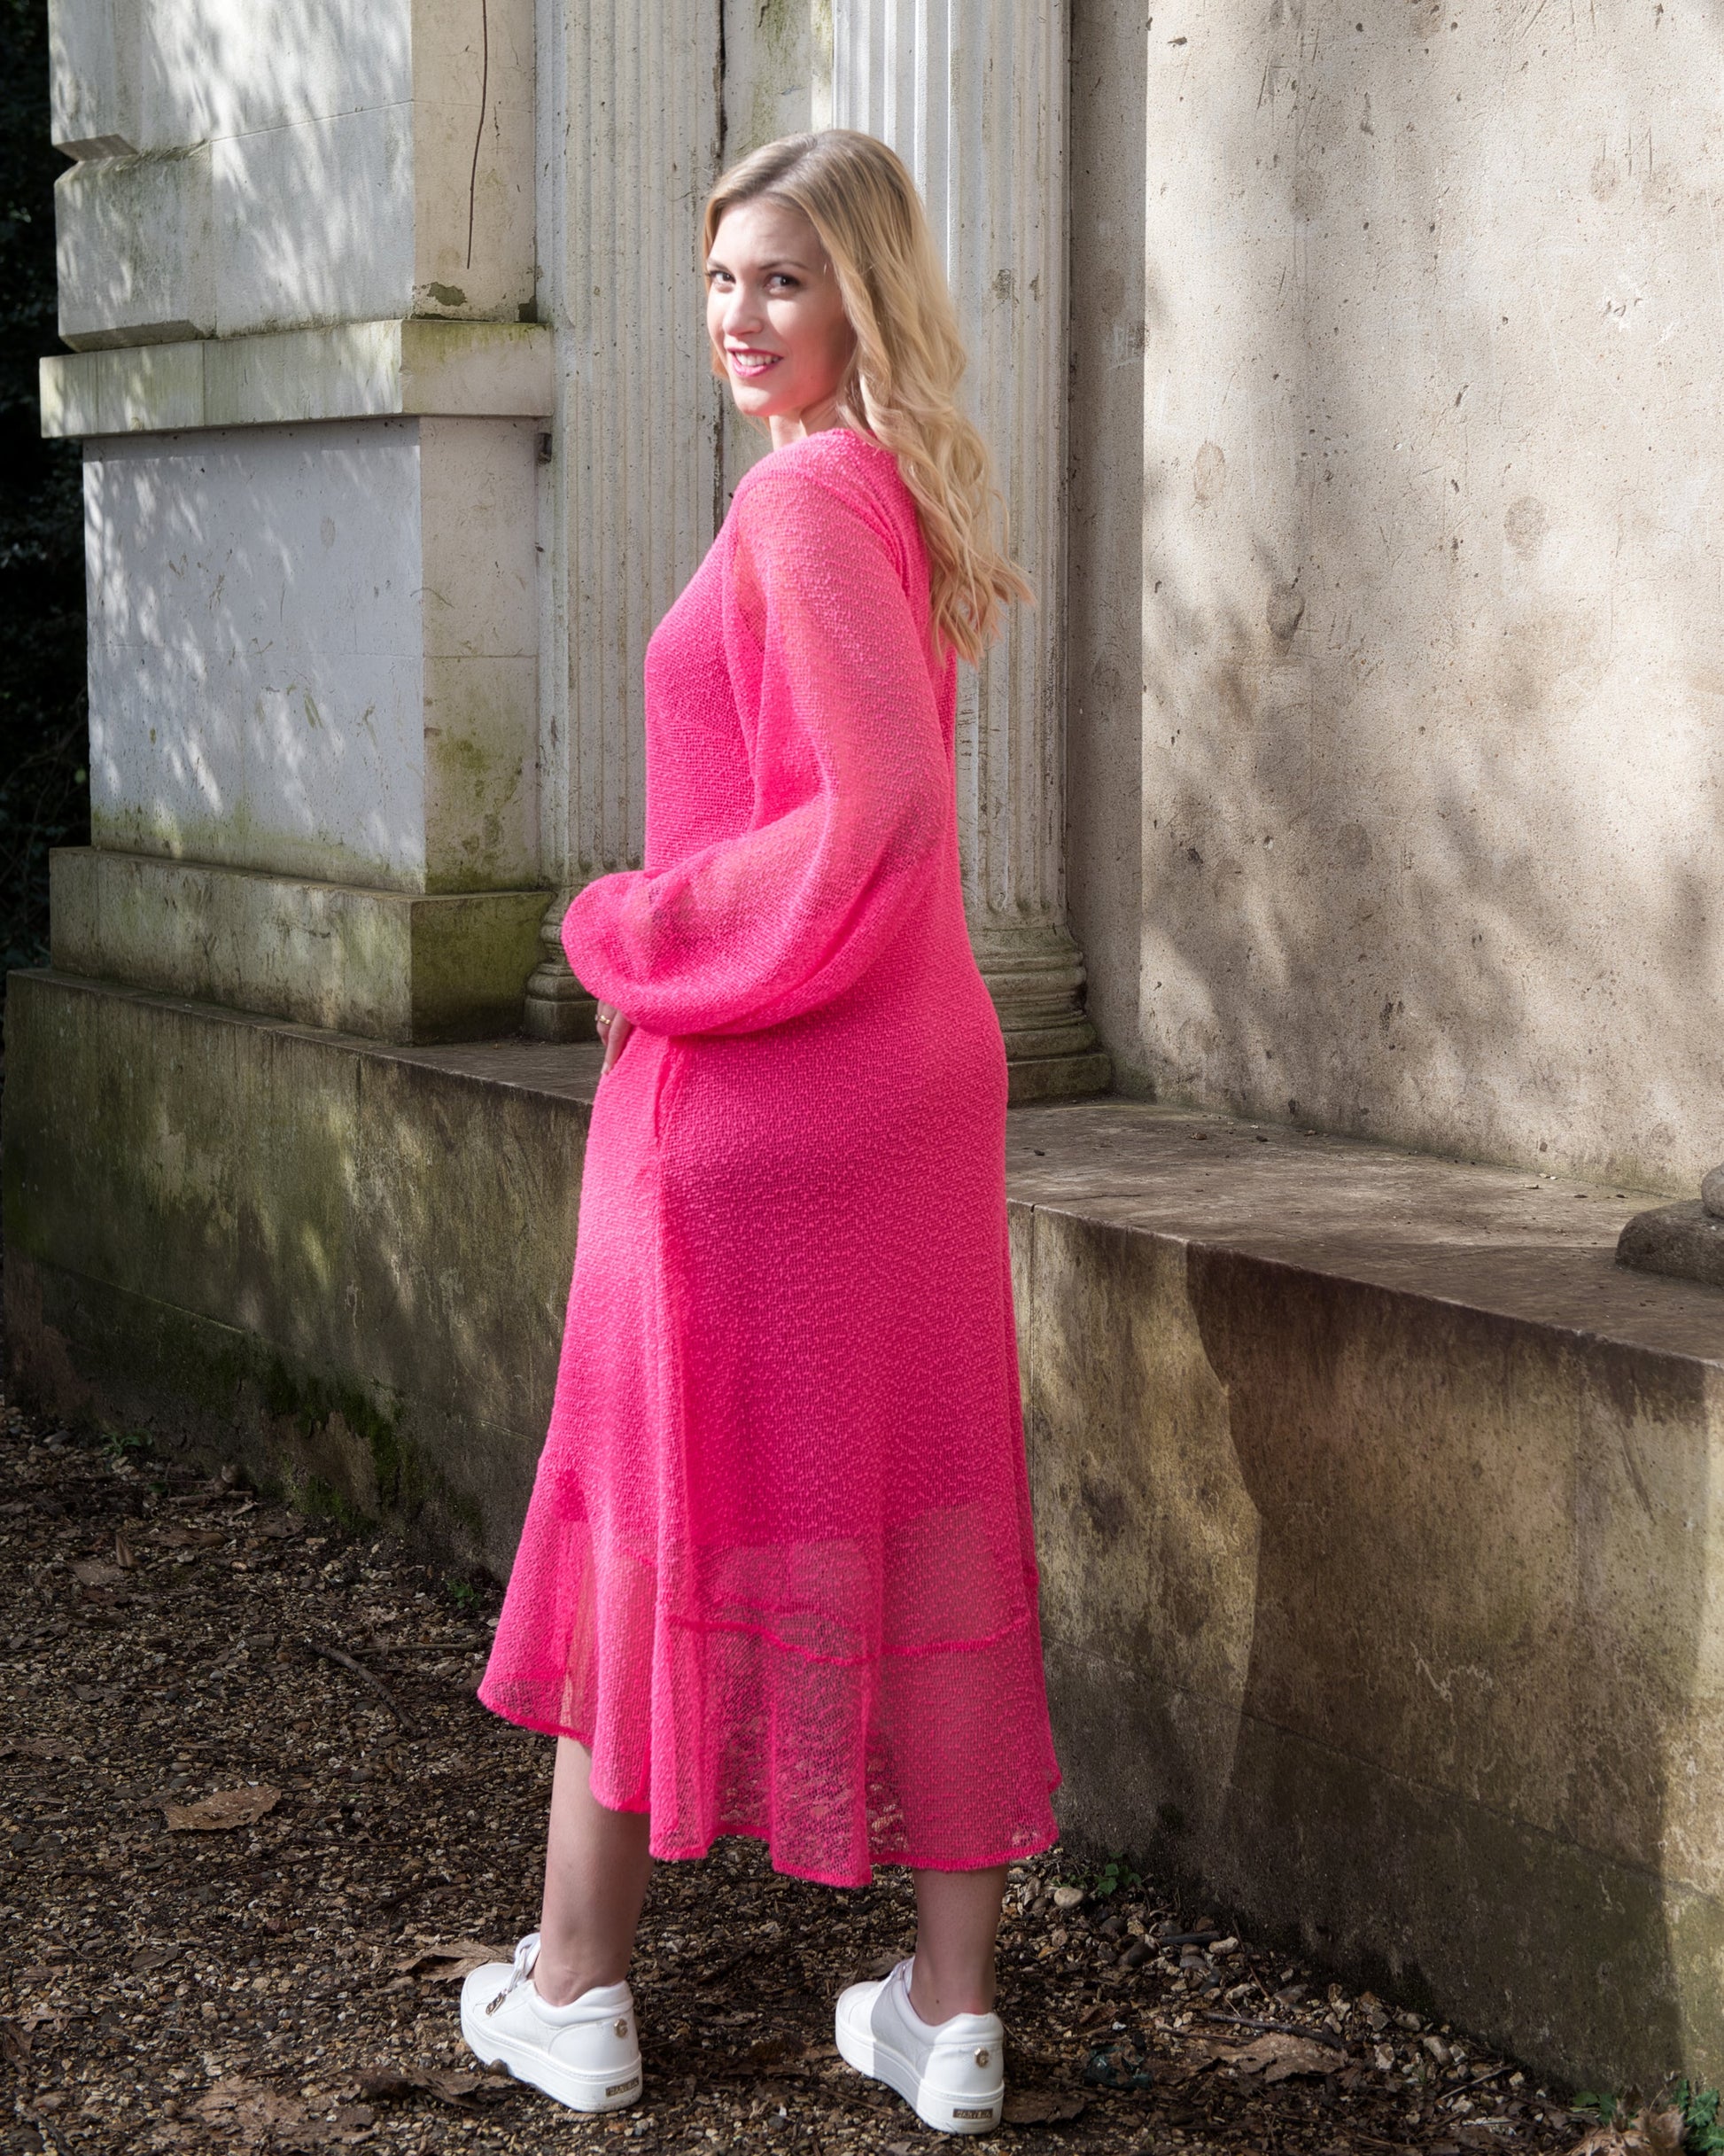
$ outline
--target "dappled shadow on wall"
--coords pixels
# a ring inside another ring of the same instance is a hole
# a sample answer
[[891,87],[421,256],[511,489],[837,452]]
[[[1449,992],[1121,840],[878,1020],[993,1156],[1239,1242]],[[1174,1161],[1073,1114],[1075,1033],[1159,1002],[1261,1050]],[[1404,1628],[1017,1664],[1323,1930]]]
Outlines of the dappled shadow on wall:
[[[1724,867],[1724,640],[1715,603],[1711,338],[1691,300],[1713,243],[1697,170],[1720,29],[1698,18],[1664,46],[1602,29],[1573,64],[1519,45],[1517,10],[1449,27],[1422,4],[1382,25],[1277,17],[1231,51],[1220,19],[1152,78],[1148,233],[1142,1008],[1154,1078],[1164,1092],[1463,1156],[1510,1158],[1686,1191],[1717,1152],[1719,885]],[[1658,105],[1673,139],[1673,169],[1649,167],[1643,140],[1606,121],[1610,105]]]

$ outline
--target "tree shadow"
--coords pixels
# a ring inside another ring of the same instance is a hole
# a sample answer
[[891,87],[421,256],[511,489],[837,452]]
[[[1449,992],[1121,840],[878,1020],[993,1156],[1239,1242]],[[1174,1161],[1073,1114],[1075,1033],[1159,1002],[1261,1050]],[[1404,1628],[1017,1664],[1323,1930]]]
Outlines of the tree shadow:
[[[1714,243],[1703,157],[1720,35],[1710,16],[1642,37],[1622,16],[1534,22],[1525,7],[1456,21],[1421,2],[1371,18],[1277,4],[1252,23],[1158,16],[1147,43],[1143,422],[1103,411],[1101,323],[1080,315],[1074,500],[1117,495],[1107,522],[1074,527],[1072,891],[1098,985],[1121,980],[1132,907],[1114,830],[1133,787],[1127,734],[1134,699],[1127,593],[1142,591],[1141,892],[1130,946],[1138,995],[1097,994],[1110,1051],[1158,1093],[1468,1157],[1495,1157],[1686,1192],[1718,1152],[1719,1029],[1694,1022],[1718,980],[1720,764],[1710,422]],[[1086,249],[1087,206],[1074,196],[1075,247]]]

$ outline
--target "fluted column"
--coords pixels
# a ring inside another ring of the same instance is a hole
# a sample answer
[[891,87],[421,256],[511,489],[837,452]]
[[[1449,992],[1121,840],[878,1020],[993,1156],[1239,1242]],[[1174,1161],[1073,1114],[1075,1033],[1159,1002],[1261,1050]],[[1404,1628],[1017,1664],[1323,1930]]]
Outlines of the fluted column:
[[707,372],[699,276],[698,214],[720,157],[719,0],[664,0],[641,10],[540,0],[540,316],[555,328],[558,396],[540,507],[544,839],[546,865],[561,887],[543,924],[544,959],[528,986],[525,1028],[540,1039],[589,1038],[594,1005],[566,967],[558,930],[571,895],[592,876],[640,862],[643,829],[643,658],[648,634],[697,566],[717,525],[718,397]]
[[1005,1031],[1014,1101],[1072,1095],[1105,1087],[1110,1070],[1083,1010],[1083,961],[1067,928],[1063,882],[1063,629],[1066,7],[1047,0],[835,0],[833,15],[832,120],[890,142],[916,175],[941,247],[970,357],[969,406],[995,456],[1014,551],[1038,594],[1036,609],[1013,609],[1010,629],[975,671],[961,670],[959,747],[960,837],[972,943]]

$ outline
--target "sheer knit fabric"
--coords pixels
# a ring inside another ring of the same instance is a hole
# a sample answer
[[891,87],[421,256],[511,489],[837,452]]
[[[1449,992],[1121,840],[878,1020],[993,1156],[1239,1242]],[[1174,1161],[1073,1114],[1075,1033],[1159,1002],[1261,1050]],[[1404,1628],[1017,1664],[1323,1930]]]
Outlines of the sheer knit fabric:
[[841,1886],[866,1882],[875,1861],[956,1870],[1013,1860],[1052,1842],[1055,1764],[1045,1705],[1006,1238],[1004,1044],[965,930],[956,823],[953,663],[936,658],[928,629],[928,571],[913,503],[889,451],[837,427],[773,453],[745,476],[711,551],[652,638],[647,658],[647,866],[589,883],[567,912],[563,941],[576,977],[636,1025],[597,1093],[586,1155],[575,1262],[554,1413],[481,1696],[501,1716],[590,1746],[594,1794],[610,1808],[649,1811],[655,1855],[694,1857],[727,1833],[764,1838],[777,1869]]

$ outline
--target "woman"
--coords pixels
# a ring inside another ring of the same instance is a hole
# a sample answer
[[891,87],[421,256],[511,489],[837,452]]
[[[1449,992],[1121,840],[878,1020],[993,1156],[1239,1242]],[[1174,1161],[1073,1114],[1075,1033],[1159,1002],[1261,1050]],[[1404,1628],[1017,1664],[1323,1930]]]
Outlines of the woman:
[[708,557],[654,634],[647,657],[647,866],[589,883],[567,913],[563,939],[575,975],[598,995],[606,1053],[587,1144],[573,1282],[554,1414],[481,1696],[500,1715],[558,1737],[540,1930],[466,1982],[462,2025],[475,2051],[581,2110],[630,2103],[642,2086],[627,1967],[652,1858],[700,1856],[719,1833],[761,1837],[779,1870],[840,1886],[865,1883],[879,1861],[913,1869],[920,1928],[913,1959],[838,2001],[838,2048],[947,2131],[996,2126],[1004,2093],[993,1960],[1006,1864],[1050,1845],[1055,1767],[1044,1702],[1006,1243],[1002,1036],[966,937],[956,826],[953,736],[957,658],[975,659],[1025,582],[991,537],[986,453],[952,401],[964,357],[919,199],[901,161],[867,136],[835,129],[768,145],[721,178],[704,213],[712,365],[774,448],[743,479]]

